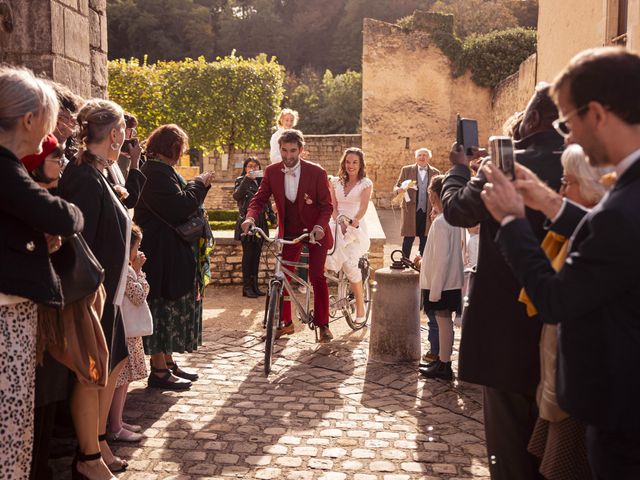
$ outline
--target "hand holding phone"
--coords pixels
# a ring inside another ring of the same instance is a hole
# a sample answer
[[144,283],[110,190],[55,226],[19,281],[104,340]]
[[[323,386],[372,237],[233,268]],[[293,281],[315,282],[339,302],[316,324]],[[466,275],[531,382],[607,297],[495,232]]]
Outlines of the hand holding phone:
[[505,175],[511,181],[515,180],[515,158],[513,141],[510,137],[504,136],[493,136],[489,138],[490,154],[492,161]]

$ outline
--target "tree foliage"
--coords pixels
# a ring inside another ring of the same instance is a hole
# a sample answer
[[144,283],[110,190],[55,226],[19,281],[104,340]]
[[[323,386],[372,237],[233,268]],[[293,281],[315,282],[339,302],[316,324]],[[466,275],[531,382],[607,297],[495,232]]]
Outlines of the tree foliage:
[[463,38],[473,34],[481,34],[488,33],[493,31],[502,30],[518,26],[518,20],[507,2],[499,0],[439,0],[431,7],[433,12],[453,14],[456,34]]
[[287,83],[291,92],[285,101],[285,105],[298,111],[300,116],[298,127],[303,131],[310,134],[357,133],[360,129],[360,119],[362,107],[362,76],[360,72],[348,71],[342,74],[335,75],[328,69],[321,79],[315,72],[306,71],[301,77],[289,78]]
[[129,61],[117,60],[109,62],[109,97],[138,117],[140,134],[144,136],[161,124],[175,123],[184,128],[189,135],[191,145],[205,150],[222,149],[226,150],[263,148],[268,145],[271,126],[283,97],[283,69],[274,59],[268,60],[264,54],[254,59],[244,59],[233,55],[208,63],[203,57],[193,60],[158,62],[151,64],[133,59]]

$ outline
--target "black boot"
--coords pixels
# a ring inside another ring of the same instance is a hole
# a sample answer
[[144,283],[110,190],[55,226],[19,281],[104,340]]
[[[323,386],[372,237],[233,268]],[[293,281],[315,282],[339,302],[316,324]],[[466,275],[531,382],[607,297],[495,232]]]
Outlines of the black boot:
[[254,291],[253,286],[252,278],[249,278],[243,277],[243,294],[242,292],[243,297],[254,298],[258,298],[258,294]]
[[449,362],[443,362],[437,359],[436,362],[432,363],[429,367],[425,368],[420,368],[419,370],[422,375],[427,378],[438,378],[449,381],[453,380],[453,373],[450,360]]
[[252,288],[256,295],[261,296],[265,296],[266,294],[267,293],[259,289],[258,281],[258,277],[257,276],[253,276],[252,279]]

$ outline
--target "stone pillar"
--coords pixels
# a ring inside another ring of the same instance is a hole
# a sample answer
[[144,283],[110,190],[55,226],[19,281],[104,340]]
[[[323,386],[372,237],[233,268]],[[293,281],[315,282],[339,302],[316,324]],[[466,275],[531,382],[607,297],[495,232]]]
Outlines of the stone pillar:
[[95,96],[107,97],[107,39],[106,0],[0,0],[0,62],[26,66],[38,73],[66,85],[76,93],[86,98]]
[[387,363],[416,362],[420,360],[421,349],[420,328],[420,300],[419,273],[411,269],[399,270],[383,268],[375,271],[377,287],[374,293],[369,348],[369,359]]

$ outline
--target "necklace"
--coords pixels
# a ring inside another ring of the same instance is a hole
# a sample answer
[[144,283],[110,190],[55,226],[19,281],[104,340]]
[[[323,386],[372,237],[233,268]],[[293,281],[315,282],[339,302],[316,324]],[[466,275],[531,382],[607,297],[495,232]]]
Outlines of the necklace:
[[107,168],[111,166],[115,163],[115,160],[111,160],[105,159],[101,156],[94,153],[91,154],[95,157],[97,163],[99,163],[105,168]]

